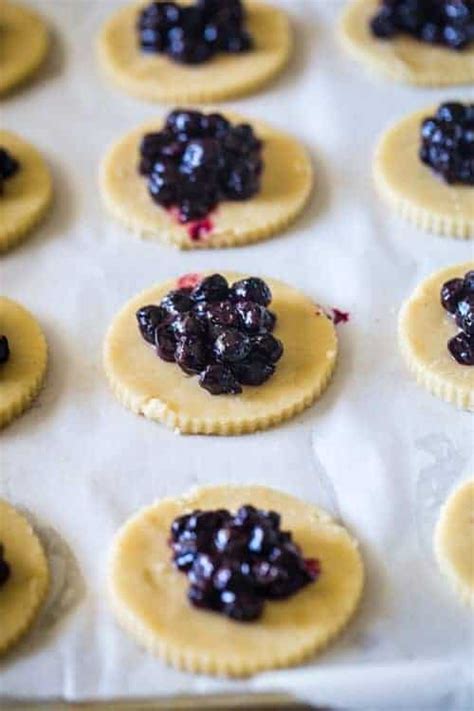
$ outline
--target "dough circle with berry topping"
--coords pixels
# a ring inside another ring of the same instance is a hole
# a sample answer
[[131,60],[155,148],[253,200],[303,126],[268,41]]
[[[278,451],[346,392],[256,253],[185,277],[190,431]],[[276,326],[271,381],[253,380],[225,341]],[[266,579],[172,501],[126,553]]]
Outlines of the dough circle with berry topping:
[[49,44],[48,32],[43,20],[31,9],[7,0],[3,0],[0,4],[0,94],[5,93],[21,83],[37,70],[45,57]]
[[5,584],[0,586],[0,655],[13,645],[31,626],[46,595],[49,581],[49,574],[47,560],[39,539],[26,519],[7,502],[0,498],[0,542],[4,547],[4,558],[10,568],[10,575]]
[[0,365],[0,428],[4,427],[27,408],[38,393],[43,383],[47,365],[47,345],[40,328],[33,316],[19,304],[5,297],[0,297],[0,335],[5,335],[9,341],[10,357],[6,362]]
[[0,253],[7,250],[16,244],[42,219],[51,202],[52,194],[52,181],[50,173],[40,153],[30,144],[10,131],[0,130],[0,146],[8,151],[19,163],[19,168],[14,175],[3,181],[3,192],[0,196]]
[[399,342],[401,351],[408,368],[414,375],[417,381],[434,395],[463,409],[474,410],[474,366],[460,365],[450,354],[446,343],[459,331],[453,319],[442,307],[440,301],[440,290],[445,282],[456,277],[463,277],[466,272],[474,269],[474,261],[443,269],[433,274],[421,283],[402,307],[399,319]]
[[372,34],[369,24],[380,4],[379,0],[352,0],[343,12],[339,28],[339,34],[343,45],[355,59],[363,62],[369,69],[393,80],[416,85],[435,86],[443,86],[461,84],[469,84],[474,82],[474,44],[460,51],[451,50],[443,46],[430,44],[402,34],[392,39],[379,39]]
[[474,606],[474,478],[463,483],[449,496],[442,509],[435,531],[434,544],[435,554],[441,571],[445,574],[452,584],[457,594],[467,603]]
[[448,184],[419,159],[420,129],[423,119],[435,114],[437,110],[432,107],[407,116],[397,123],[383,134],[376,149],[374,163],[374,174],[375,186],[382,198],[400,215],[422,229],[442,235],[463,238],[474,238],[474,185]]
[[273,78],[286,64],[291,51],[292,39],[289,23],[285,13],[275,7],[255,2],[246,3],[247,20],[246,26],[256,45],[251,51],[235,54],[219,53],[208,61],[197,65],[185,65],[177,63],[163,54],[144,52],[140,49],[136,23],[139,11],[149,3],[141,2],[124,7],[114,14],[104,27],[99,37],[98,50],[100,63],[110,80],[129,94],[147,100],[171,103],[220,101],[256,91]]
[[[313,173],[310,160],[303,146],[290,136],[279,131],[260,121],[250,121],[257,137],[263,141],[262,158],[264,162],[261,190],[249,200],[220,202],[217,207],[210,215],[212,226],[210,231],[197,240],[191,238],[189,225],[180,224],[173,214],[154,202],[148,192],[147,179],[138,174],[139,147],[143,134],[163,129],[163,120],[155,120],[147,123],[129,133],[110,148],[102,162],[100,173],[100,185],[102,197],[109,212],[128,228],[142,237],[157,239],[182,249],[222,247],[235,247],[262,240],[286,228],[304,208],[312,188]],[[234,124],[248,121],[235,114],[226,111],[224,116]]]
[[[159,302],[169,291],[178,287],[177,279],[173,279],[142,292],[127,303],[114,319],[106,336],[104,347],[104,368],[111,387],[118,399],[133,412],[161,422],[182,433],[199,434],[237,435],[268,428],[295,415],[311,405],[327,387],[335,366],[337,354],[337,339],[334,326],[320,308],[301,292],[276,280],[265,279],[271,290],[273,297],[270,307],[277,317],[274,335],[283,342],[284,352],[277,364],[275,374],[259,387],[244,386],[242,394],[212,396],[199,385],[197,377],[187,377],[176,364],[164,362],[157,356],[153,347],[145,343],[137,327],[136,312],[140,307]],[[230,283],[241,279],[244,275],[223,273]]]
[[[364,577],[363,565],[356,541],[324,511],[285,493],[261,486],[236,486],[220,485],[197,489],[180,498],[161,500],[139,512],[126,523],[115,537],[109,567],[109,589],[112,606],[120,623],[138,642],[173,666],[192,672],[232,676],[246,676],[269,669],[297,664],[327,645],[346,625],[355,611],[362,592]],[[234,511],[244,504],[251,504],[260,509],[277,511],[282,517],[282,529],[291,531],[304,556],[317,558],[321,565],[321,575],[317,580],[287,600],[267,603],[261,618],[255,622],[238,623],[216,613],[195,609],[186,599],[187,577],[173,566],[168,542],[170,526],[174,518],[198,508],[204,510],[223,508]]]

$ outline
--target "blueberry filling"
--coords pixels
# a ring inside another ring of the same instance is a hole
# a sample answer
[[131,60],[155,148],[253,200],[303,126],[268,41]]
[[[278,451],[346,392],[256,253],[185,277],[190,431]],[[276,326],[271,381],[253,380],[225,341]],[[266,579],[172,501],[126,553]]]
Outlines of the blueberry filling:
[[407,34],[427,43],[443,45],[452,50],[462,50],[471,44],[474,40],[474,0],[382,0],[377,13],[370,22],[370,27],[373,34],[380,39],[389,39],[401,34]]
[[460,365],[474,366],[474,271],[468,271],[463,278],[454,278],[444,283],[441,289],[440,297],[442,306],[453,318],[460,331],[448,341],[447,347],[451,355]]
[[457,183],[474,186],[474,104],[464,104],[451,102],[440,105],[435,116],[426,118],[421,125],[421,144],[419,153],[420,159],[449,184]]
[[281,530],[279,513],[260,510],[250,505],[243,505],[235,515],[224,509],[209,511],[197,510],[174,519],[171,528],[170,545],[173,552],[173,561],[178,570],[187,574],[189,584],[188,599],[195,607],[216,611],[236,621],[251,621],[261,617],[266,600],[275,600],[288,598],[317,579],[320,573],[319,560],[303,558],[300,548],[293,540],[291,532]]
[[19,169],[20,165],[16,158],[13,157],[7,150],[0,146],[0,195],[4,194],[4,181],[12,177],[16,174]]
[[189,6],[179,6],[173,2],[153,2],[142,10],[138,19],[137,26],[140,48],[146,52],[165,54],[174,61],[186,64],[199,64],[207,61],[220,52],[234,54],[249,51],[253,46],[253,41],[246,29],[245,11],[240,0],[197,0],[196,4]]
[[0,542],[0,588],[7,582],[10,577],[11,572],[9,564],[6,561],[4,557],[4,547]]
[[205,115],[199,112],[177,109],[168,115],[164,129],[160,132],[147,134],[143,137],[140,148],[139,173],[148,179],[148,191],[155,202],[165,208],[176,208],[180,221],[184,223],[203,219],[223,200],[248,200],[259,191],[263,166],[261,155],[262,143],[255,135],[251,126],[247,124],[233,125],[218,113]]
[[199,385],[213,395],[242,393],[242,385],[260,386],[275,373],[276,364],[283,354],[283,343],[272,335],[276,322],[276,317],[268,308],[272,298],[270,289],[264,281],[256,277],[247,278],[230,285],[222,275],[215,274],[205,278],[193,287],[185,287],[170,291],[158,305],[147,305],[139,309],[136,314],[139,330],[144,340],[155,346],[156,353],[163,360],[176,363],[187,375],[198,375]]
[[9,359],[10,355],[10,351],[8,339],[5,335],[0,335],[0,365],[6,363]]

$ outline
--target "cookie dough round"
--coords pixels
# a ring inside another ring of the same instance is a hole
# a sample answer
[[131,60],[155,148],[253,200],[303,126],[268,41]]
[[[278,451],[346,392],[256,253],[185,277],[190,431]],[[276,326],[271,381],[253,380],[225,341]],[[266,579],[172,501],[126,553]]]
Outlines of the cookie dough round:
[[11,569],[11,575],[5,584],[0,587],[0,655],[6,652],[27,630],[33,622],[46,595],[49,581],[49,574],[47,560],[39,539],[26,519],[4,500],[0,499],[0,541],[4,547],[4,556]]
[[25,309],[17,303],[5,297],[0,297],[0,333],[8,338],[10,350],[10,359],[5,363],[0,365],[0,428],[4,427],[27,408],[38,393],[43,383],[46,371],[47,361],[47,347],[45,339],[34,317]]
[[384,133],[377,146],[374,161],[374,177],[376,188],[383,199],[400,215],[422,229],[442,235],[463,238],[474,238],[474,186],[459,184],[449,185],[439,176],[420,160],[418,156],[420,141],[420,127],[423,119],[436,113],[436,108],[431,107],[410,115],[397,123]]
[[111,17],[100,34],[98,45],[100,62],[110,80],[130,94],[146,100],[165,102],[200,102],[219,101],[253,92],[273,78],[286,65],[291,49],[291,33],[288,20],[285,14],[275,7],[255,2],[246,3],[248,29],[254,39],[255,47],[252,51],[239,54],[219,53],[207,62],[195,66],[176,63],[164,55],[144,52],[140,49],[135,25],[140,8],[149,3],[140,2],[124,7]]
[[0,196],[0,209],[1,213],[0,228],[0,253],[7,250],[19,242],[44,216],[51,202],[52,196],[52,180],[49,170],[39,152],[31,145],[15,134],[9,131],[0,130],[0,145],[13,155],[20,163],[19,170],[10,178],[4,181],[4,192]]
[[443,86],[461,84],[469,84],[474,82],[474,44],[461,51],[454,51],[439,45],[432,45],[403,34],[388,40],[379,39],[372,34],[369,23],[379,7],[379,0],[352,0],[344,10],[339,27],[339,34],[343,45],[354,58],[364,63],[368,68],[392,80],[418,85],[433,86]]
[[474,269],[474,261],[443,269],[433,274],[419,285],[401,309],[399,320],[399,342],[401,351],[408,367],[415,376],[418,382],[436,396],[463,409],[474,410],[474,366],[459,365],[448,351],[447,343],[458,331],[453,318],[440,305],[440,291],[443,284],[450,279],[463,275],[468,271]]
[[5,93],[18,85],[28,78],[38,69],[46,55],[49,44],[48,31],[42,19],[32,9],[5,0],[0,3],[0,94]]
[[[311,405],[327,386],[335,366],[337,351],[337,339],[333,323],[310,299],[295,289],[275,280],[265,279],[273,292],[271,308],[277,315],[275,334],[284,344],[284,353],[277,365],[275,374],[260,387],[245,386],[240,395],[212,396],[199,385],[197,377],[187,377],[176,364],[164,362],[155,353],[154,349],[145,343],[138,330],[135,314],[141,306],[159,302],[163,296],[178,285],[177,279],[173,279],[145,291],[130,300],[114,319],[106,337],[104,347],[104,367],[111,386],[117,397],[123,404],[137,414],[159,421],[182,433],[199,434],[236,435],[267,428],[293,416]],[[240,279],[245,275],[224,273],[230,282]]]
[[470,479],[458,487],[449,497],[443,507],[435,531],[434,544],[435,554],[440,568],[450,581],[456,592],[464,602],[474,606],[474,479]]
[[311,162],[303,146],[290,136],[279,131],[260,121],[249,121],[233,113],[225,112],[225,116],[233,123],[249,122],[264,143],[262,155],[265,165],[260,192],[247,201],[222,201],[210,215],[212,228],[199,239],[193,239],[189,226],[181,224],[171,213],[155,203],[148,192],[147,180],[137,172],[140,141],[145,133],[162,130],[163,120],[155,120],[147,123],[127,134],[110,148],[101,163],[100,176],[100,188],[104,203],[109,212],[131,230],[144,238],[158,239],[181,249],[228,247],[240,246],[265,239],[285,229],[303,209],[311,192],[313,177]]
[[[138,642],[173,666],[193,672],[232,676],[246,676],[269,669],[297,664],[328,644],[346,625],[356,609],[363,588],[364,570],[357,544],[343,527],[335,523],[327,513],[290,495],[263,486],[232,486],[222,485],[197,489],[180,498],[162,500],[139,512],[124,525],[115,538],[109,568],[109,588],[112,605],[119,621]],[[321,563],[321,577],[288,600],[266,603],[262,618],[252,623],[238,623],[213,612],[198,610],[190,605],[186,598],[187,577],[173,567],[168,541],[170,525],[175,517],[197,508],[208,509],[226,508],[233,511],[247,502],[261,509],[273,509],[282,515],[282,528],[292,531],[305,556],[318,558]]]

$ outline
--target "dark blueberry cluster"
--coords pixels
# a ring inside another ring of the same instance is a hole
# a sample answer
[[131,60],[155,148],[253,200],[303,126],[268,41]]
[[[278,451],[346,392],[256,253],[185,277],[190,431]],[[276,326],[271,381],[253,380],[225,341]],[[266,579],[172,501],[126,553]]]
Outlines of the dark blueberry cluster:
[[219,52],[230,53],[238,53],[250,50],[253,45],[252,39],[245,27],[245,13],[241,0],[198,0],[194,5],[180,6],[173,2],[153,2],[142,10],[139,16],[137,26],[142,51],[167,54],[174,61],[187,64],[197,64],[205,62]]
[[199,375],[199,384],[213,395],[242,393],[242,385],[260,386],[274,374],[276,365],[283,352],[283,344],[272,335],[277,316],[268,309],[272,296],[269,288],[263,280],[255,277],[247,278],[230,285],[222,275],[215,274],[205,278],[193,288],[182,288],[169,292],[158,305],[143,306],[136,314],[141,335],[149,343],[155,346],[157,355],[165,361],[174,362],[188,375]]
[[6,363],[9,359],[10,355],[10,351],[8,339],[5,335],[0,335],[0,365]]
[[474,104],[465,104],[454,102],[441,104],[434,117],[426,117],[421,126],[421,145],[419,154],[421,160],[444,179],[448,184],[459,183],[474,186]]
[[315,581],[320,572],[319,562],[314,559],[304,559],[299,547],[292,539],[292,533],[280,530],[280,516],[276,512],[259,510],[250,505],[243,505],[235,515],[224,509],[209,511],[196,510],[189,514],[176,518],[171,527],[171,544],[174,563],[179,570],[186,573],[190,584],[187,597],[194,606],[219,612],[237,621],[251,621],[261,616],[265,601],[288,598],[310,583]]
[[443,45],[454,50],[462,50],[474,41],[474,0],[382,0],[378,11],[371,21],[371,29],[374,35],[381,39],[389,39],[401,33],[408,34],[424,42]]
[[4,181],[5,181],[15,175],[19,169],[19,162],[4,148],[0,146],[0,195],[2,195],[4,191]]
[[449,351],[455,360],[462,365],[474,366],[474,270],[466,273],[464,278],[454,278],[443,284],[441,291],[441,304],[448,313],[453,316],[456,324],[460,330],[458,334],[451,338],[447,345]]
[[221,200],[247,200],[259,191],[263,166],[261,157],[262,143],[255,135],[250,124],[233,125],[221,115],[217,113],[206,115],[196,111],[177,109],[168,115],[164,129],[160,132],[147,134],[143,137],[140,148],[139,173],[148,178],[148,190],[154,201],[166,208],[177,207],[181,223],[204,219]]
[[0,542],[0,587],[2,587],[8,580],[10,576],[11,572],[9,564],[6,561],[4,557],[4,547]]

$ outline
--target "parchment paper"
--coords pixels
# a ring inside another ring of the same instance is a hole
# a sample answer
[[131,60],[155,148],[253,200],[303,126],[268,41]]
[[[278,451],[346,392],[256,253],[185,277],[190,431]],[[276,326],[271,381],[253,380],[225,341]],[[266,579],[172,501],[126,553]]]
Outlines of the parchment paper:
[[[102,0],[31,0],[51,23],[55,47],[37,81],[2,102],[1,124],[34,142],[46,155],[55,178],[55,205],[44,225],[29,239],[1,259],[1,291],[32,309],[43,327],[50,345],[50,368],[46,386],[35,407],[1,434],[0,495],[31,513],[47,545],[55,576],[50,602],[35,631],[0,664],[0,696],[61,696],[72,699],[239,690],[286,690],[310,701],[351,708],[472,709],[474,632],[472,614],[459,603],[436,569],[431,546],[432,530],[441,502],[456,483],[473,473],[471,417],[419,389],[401,362],[396,343],[396,317],[399,306],[420,280],[437,268],[472,258],[471,244],[421,233],[388,212],[373,192],[370,160],[376,135],[399,116],[444,98],[474,99],[473,87],[438,91],[413,89],[372,79],[338,47],[334,27],[342,5],[337,0],[287,0],[296,33],[296,51],[288,71],[268,89],[231,105],[243,113],[269,120],[304,140],[314,158],[317,182],[311,205],[290,231],[266,243],[241,249],[182,253],[132,236],[103,213],[97,186],[97,166],[106,146],[124,132],[167,109],[133,100],[106,84],[95,62],[93,41],[103,21],[119,3]],[[159,496],[179,494],[196,484],[255,481],[281,488],[328,508],[360,539],[367,568],[367,584],[360,611],[341,639],[308,665],[235,683],[178,673],[143,652],[117,626],[108,609],[104,589],[107,553],[113,534],[129,515]],[[101,367],[101,342],[111,318],[127,299],[154,282],[201,268],[233,269],[280,278],[308,292],[315,300],[350,312],[350,323],[339,326],[341,356],[334,381],[319,403],[300,416],[274,430],[239,438],[181,437],[122,408],[109,391]]]

